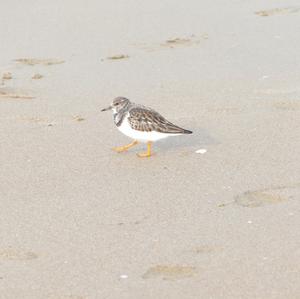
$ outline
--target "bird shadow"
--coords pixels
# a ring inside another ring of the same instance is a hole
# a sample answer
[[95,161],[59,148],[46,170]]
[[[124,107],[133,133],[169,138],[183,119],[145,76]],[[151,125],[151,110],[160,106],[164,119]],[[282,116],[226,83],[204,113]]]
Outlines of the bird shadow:
[[193,148],[197,149],[200,147],[219,144],[220,142],[211,135],[206,129],[198,127],[190,127],[193,132],[193,134],[189,134],[171,137],[166,140],[159,141],[156,145],[159,149],[163,151],[167,151],[175,149]]

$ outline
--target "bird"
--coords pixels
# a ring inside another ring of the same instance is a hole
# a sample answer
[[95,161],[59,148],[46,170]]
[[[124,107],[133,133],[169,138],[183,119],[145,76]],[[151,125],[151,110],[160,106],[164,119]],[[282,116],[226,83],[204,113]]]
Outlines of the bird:
[[120,132],[134,140],[131,143],[123,146],[112,148],[117,152],[123,152],[136,145],[140,142],[147,143],[147,151],[142,153],[137,153],[138,157],[144,158],[152,156],[152,150],[151,152],[152,142],[172,136],[187,134],[192,134],[192,131],[184,129],[172,123],[154,110],[148,107],[131,102],[128,98],[122,97],[115,97],[110,106],[101,110],[102,112],[111,110],[113,114],[113,119],[116,126]]

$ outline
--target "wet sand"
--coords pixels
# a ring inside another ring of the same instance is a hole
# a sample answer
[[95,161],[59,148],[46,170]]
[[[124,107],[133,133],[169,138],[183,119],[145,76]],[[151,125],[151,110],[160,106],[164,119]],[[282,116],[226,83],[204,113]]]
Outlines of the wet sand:
[[[50,1],[42,4],[32,0],[24,2],[14,0],[3,3],[0,12],[0,135],[0,189],[1,195],[0,224],[0,299],[94,299],[171,298],[175,299],[222,298],[296,299],[300,297],[300,169],[300,72],[299,1],[217,1],[154,1],[137,4],[133,1]],[[123,154],[114,153],[110,148],[130,142],[115,129],[110,113],[99,113],[115,97],[121,95],[156,109],[173,122],[193,131],[193,135],[164,140],[154,145],[155,155],[150,159],[138,159],[135,154],[145,148],[142,144]]]

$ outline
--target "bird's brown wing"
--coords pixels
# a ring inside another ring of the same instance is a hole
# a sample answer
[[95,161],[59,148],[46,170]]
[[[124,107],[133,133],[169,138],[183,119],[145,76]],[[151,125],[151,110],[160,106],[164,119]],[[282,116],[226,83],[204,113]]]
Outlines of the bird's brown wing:
[[177,126],[173,124],[167,120],[157,112],[151,109],[144,107],[135,107],[130,110],[128,120],[131,127],[136,130],[140,131],[149,132],[154,131],[162,133],[175,134],[182,134],[191,133],[191,132]]

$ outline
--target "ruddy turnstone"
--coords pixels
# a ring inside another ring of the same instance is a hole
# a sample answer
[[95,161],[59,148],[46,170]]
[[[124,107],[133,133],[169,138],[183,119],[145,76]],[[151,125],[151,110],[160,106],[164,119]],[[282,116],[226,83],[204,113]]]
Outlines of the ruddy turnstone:
[[112,110],[114,122],[119,130],[124,134],[134,140],[133,142],[127,145],[119,147],[115,147],[114,150],[118,152],[122,152],[141,142],[147,143],[147,152],[136,154],[140,157],[151,157],[151,147],[153,142],[171,136],[175,136],[185,134],[192,134],[192,132],[177,126],[167,120],[157,112],[150,108],[130,102],[129,99],[122,97],[118,97],[113,100],[112,105],[100,111],[105,111]]

